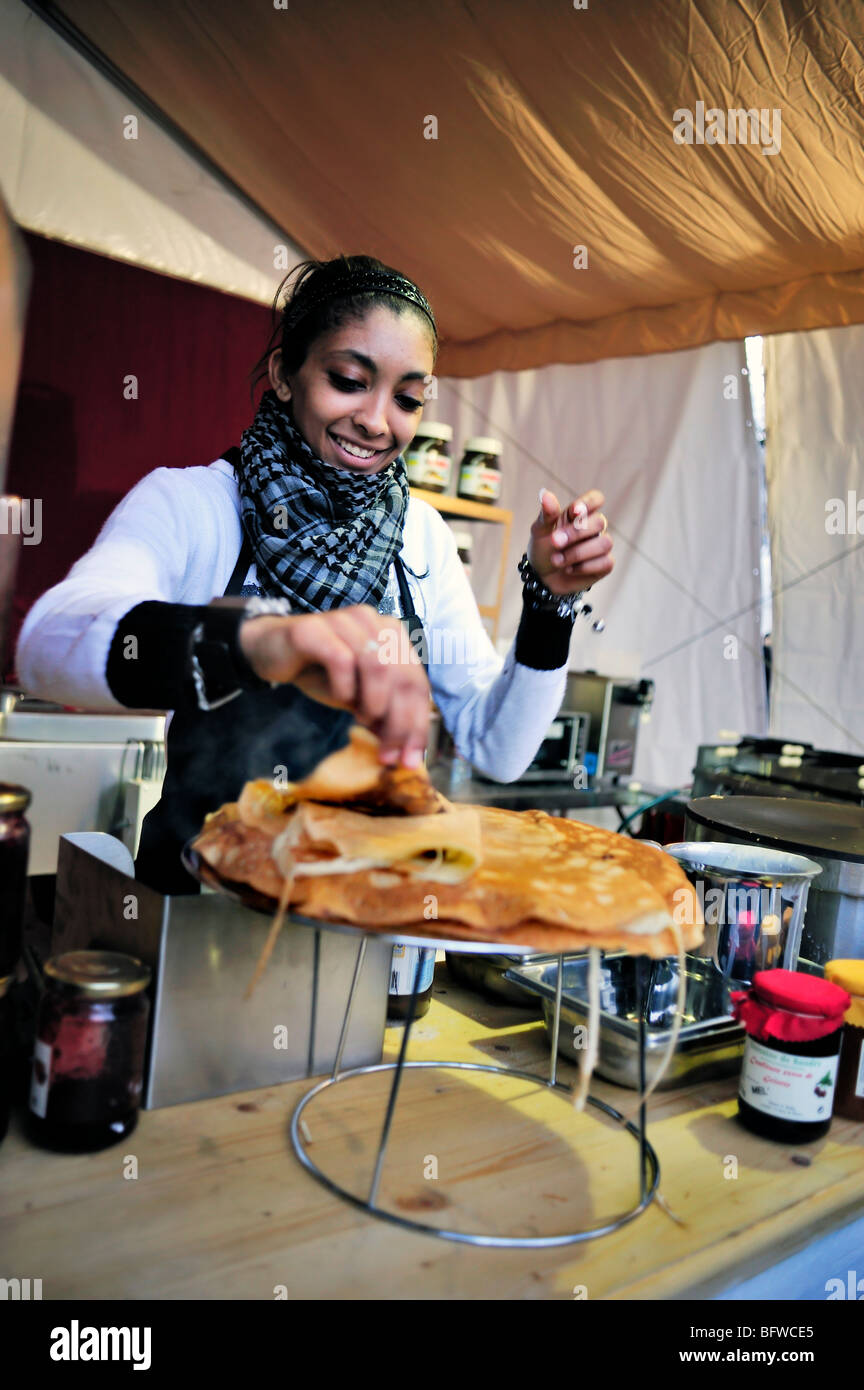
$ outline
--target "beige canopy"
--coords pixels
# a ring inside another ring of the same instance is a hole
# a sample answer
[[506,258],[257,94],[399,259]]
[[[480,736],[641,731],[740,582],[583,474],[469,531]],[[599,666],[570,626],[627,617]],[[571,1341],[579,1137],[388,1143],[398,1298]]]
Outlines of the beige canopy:
[[472,0],[472,4],[394,0],[263,0],[253,5],[227,0],[151,0],[140,6],[121,0],[59,0],[58,10],[255,201],[295,244],[320,257],[363,250],[415,276],[437,309],[444,339],[438,371],[453,377],[678,349],[751,334],[864,322],[862,40],[864,9],[859,0],[820,0],[819,4],[709,0]]

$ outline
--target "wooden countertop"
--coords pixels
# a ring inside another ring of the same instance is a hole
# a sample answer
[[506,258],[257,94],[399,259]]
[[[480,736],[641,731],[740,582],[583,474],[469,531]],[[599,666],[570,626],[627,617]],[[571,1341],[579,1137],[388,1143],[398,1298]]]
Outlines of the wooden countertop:
[[[655,1203],[623,1229],[594,1241],[543,1251],[474,1248],[410,1232],[369,1216],[331,1193],[304,1171],[289,1147],[288,1120],[308,1081],[143,1113],[136,1133],[113,1149],[88,1157],[54,1155],[27,1146],[14,1121],[0,1152],[0,1247],[6,1276],[43,1278],[43,1298],[273,1299],[281,1286],[289,1299],[572,1299],[582,1287],[589,1299],[703,1298],[765,1268],[847,1220],[864,1199],[864,1126],[836,1119],[827,1138],[798,1149],[757,1139],[737,1125],[734,1079],[653,1097],[648,1134],[661,1162],[660,1191],[678,1222]],[[546,1234],[595,1223],[633,1204],[637,1190],[636,1145],[613,1120],[575,1115],[567,1100],[517,1079],[430,1069],[406,1073],[381,1186],[380,1202],[419,1219],[520,1234]],[[510,1005],[493,1003],[457,986],[439,964],[432,1007],[412,1032],[409,1057],[484,1061],[545,1072],[549,1057],[543,1025]],[[317,1097],[306,1110],[313,1157],[365,1193],[390,1073],[352,1080]],[[592,1091],[620,1108],[631,1109],[635,1094],[597,1081]],[[402,1029],[388,1029],[386,1055],[395,1056]],[[559,1078],[572,1081],[576,1070],[562,1061]],[[438,1179],[424,1177],[437,1161]]]

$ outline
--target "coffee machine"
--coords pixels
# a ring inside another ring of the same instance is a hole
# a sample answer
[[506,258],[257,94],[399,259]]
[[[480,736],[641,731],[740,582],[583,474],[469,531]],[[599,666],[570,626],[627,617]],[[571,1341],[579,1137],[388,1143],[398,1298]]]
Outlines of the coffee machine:
[[640,724],[649,718],[655,690],[654,681],[647,679],[609,677],[591,670],[583,672],[569,672],[562,710],[583,711],[589,719],[583,761],[590,783],[594,785],[615,783],[633,776]]

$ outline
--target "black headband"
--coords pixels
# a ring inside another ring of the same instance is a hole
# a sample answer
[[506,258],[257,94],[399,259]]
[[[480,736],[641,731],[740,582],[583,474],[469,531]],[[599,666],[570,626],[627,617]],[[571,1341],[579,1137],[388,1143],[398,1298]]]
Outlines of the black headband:
[[387,272],[360,271],[341,275],[328,281],[327,285],[318,291],[312,290],[307,296],[302,291],[286,310],[287,324],[292,327],[318,306],[331,300],[368,292],[385,292],[399,297],[415,305],[427,316],[437,336],[437,325],[430,305],[418,288],[407,278]]

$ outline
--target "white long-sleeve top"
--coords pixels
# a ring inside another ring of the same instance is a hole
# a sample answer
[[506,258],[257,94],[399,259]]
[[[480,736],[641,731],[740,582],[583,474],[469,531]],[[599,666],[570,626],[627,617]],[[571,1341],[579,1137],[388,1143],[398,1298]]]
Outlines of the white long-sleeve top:
[[[243,538],[238,485],[231,464],[221,458],[210,465],[179,468],[159,467],[141,479],[109,516],[91,549],[74,564],[66,578],[40,597],[26,617],[17,646],[17,672],[25,690],[39,697],[90,710],[122,710],[105,679],[108,654],[119,621],[138,603],[155,600],[200,606],[223,594],[237,562]],[[482,772],[502,782],[517,779],[532,760],[563,700],[567,663],[554,670],[537,670],[516,660],[515,643],[502,661],[484,628],[451,531],[435,508],[413,497],[408,502],[401,553],[415,607],[426,631],[429,678],[433,697],[460,753]],[[397,591],[393,570],[381,609],[387,612]],[[254,583],[254,565],[246,579]]]

